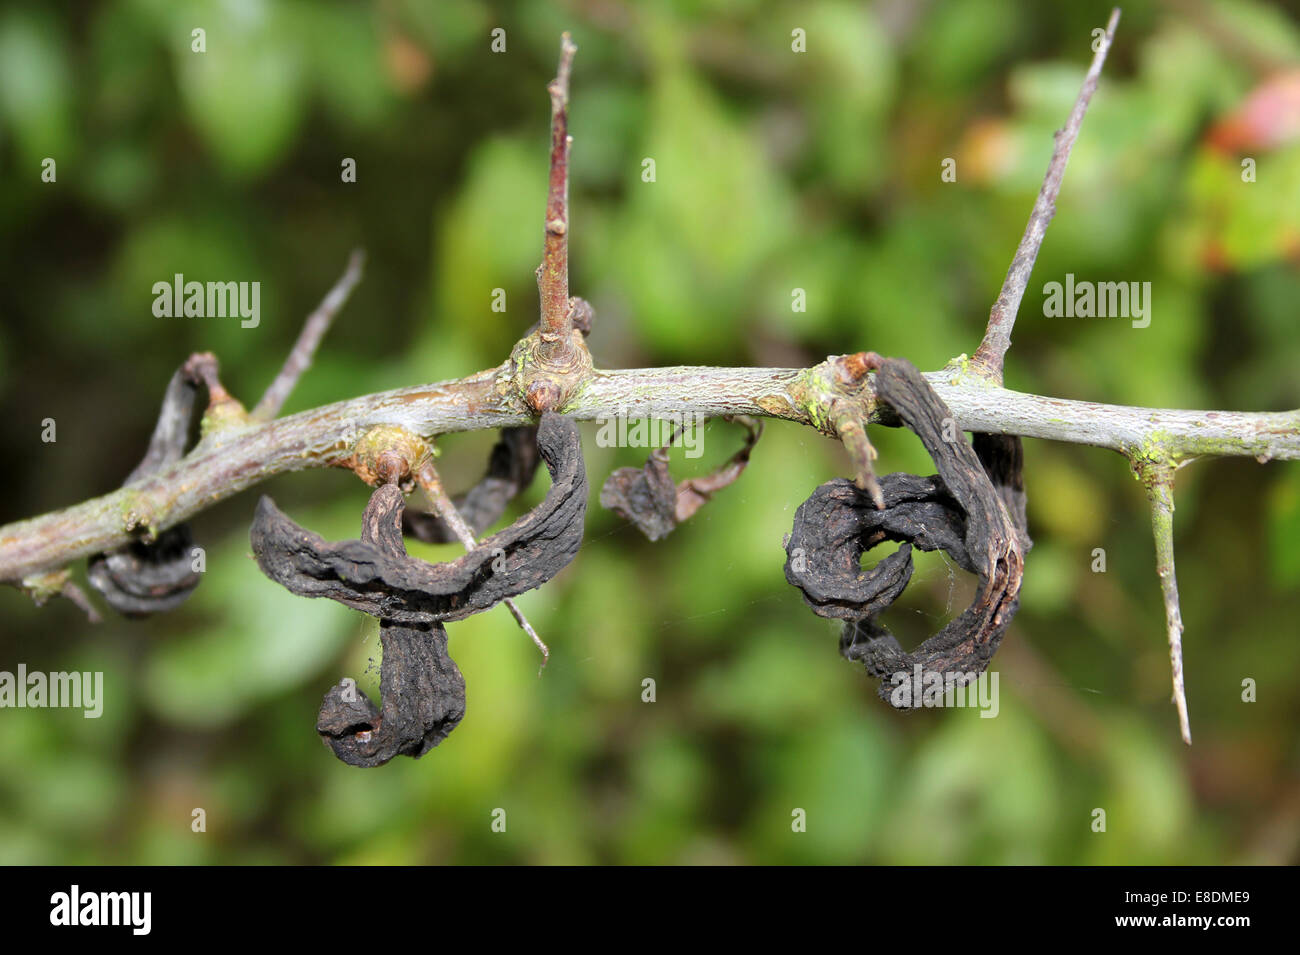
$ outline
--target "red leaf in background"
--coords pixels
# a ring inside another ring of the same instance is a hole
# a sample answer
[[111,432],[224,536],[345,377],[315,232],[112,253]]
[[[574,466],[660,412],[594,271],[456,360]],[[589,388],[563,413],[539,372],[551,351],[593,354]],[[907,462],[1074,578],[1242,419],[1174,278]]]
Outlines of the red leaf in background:
[[1235,153],[1272,149],[1300,139],[1300,68],[1277,74],[1255,87],[1237,108],[1219,120],[1209,131],[1206,141],[1213,147],[1226,152]]

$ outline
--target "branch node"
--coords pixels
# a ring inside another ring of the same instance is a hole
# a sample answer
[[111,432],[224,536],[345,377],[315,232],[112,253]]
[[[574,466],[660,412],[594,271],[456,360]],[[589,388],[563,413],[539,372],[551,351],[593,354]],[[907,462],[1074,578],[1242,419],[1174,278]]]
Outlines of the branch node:
[[71,572],[69,568],[63,568],[58,570],[32,575],[23,579],[20,585],[22,590],[29,595],[37,607],[42,607],[51,597],[62,597],[69,600],[85,613],[90,624],[99,624],[102,619],[93,604],[82,589],[71,580]]
[[204,384],[208,394],[208,403],[200,421],[200,434],[205,437],[211,434],[247,424],[250,419],[245,407],[224,388],[219,377],[219,361],[212,352],[204,352],[191,355],[182,366],[181,372],[193,385]]
[[417,474],[424,463],[432,460],[436,452],[425,439],[397,425],[379,425],[369,429],[354,443],[351,456],[344,463],[371,487],[389,483],[398,483],[405,492],[413,489]]

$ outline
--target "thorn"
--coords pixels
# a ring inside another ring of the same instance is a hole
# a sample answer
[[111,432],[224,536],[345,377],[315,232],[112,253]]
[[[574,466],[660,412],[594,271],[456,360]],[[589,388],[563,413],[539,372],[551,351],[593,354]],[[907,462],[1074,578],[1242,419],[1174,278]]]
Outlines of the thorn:
[[1174,469],[1170,465],[1147,467],[1143,475],[1152,512],[1152,523],[1157,565],[1166,615],[1166,624],[1171,666],[1172,700],[1177,709],[1182,739],[1189,746],[1192,742],[1184,682],[1182,645],[1183,625],[1176,577],[1173,540],[1173,523],[1174,501],[1173,497]]

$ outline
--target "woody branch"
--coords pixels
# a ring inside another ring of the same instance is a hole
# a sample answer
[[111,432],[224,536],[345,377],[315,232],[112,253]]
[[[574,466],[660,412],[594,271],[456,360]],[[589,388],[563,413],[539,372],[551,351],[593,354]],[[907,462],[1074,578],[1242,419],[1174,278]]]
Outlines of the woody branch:
[[[807,425],[844,442],[864,487],[873,485],[865,424],[881,420],[870,371],[870,353],[835,357],[808,369],[685,367],[597,371],[581,338],[590,320],[589,307],[568,295],[568,86],[575,47],[565,34],[556,78],[549,86],[552,110],[550,166],[543,261],[537,272],[541,312],[538,331],[517,343],[509,361],[466,378],[365,396],[272,420],[359,275],[359,257],[310,320],[282,373],[252,414],[217,414],[221,402],[234,403],[213,377],[204,437],[185,457],[103,496],[48,514],[0,527],[0,582],[21,586],[41,600],[57,592],[76,598],[65,569],[71,562],[165,530],[210,506],[278,474],[316,467],[355,468],[357,440],[376,426],[393,425],[429,439],[441,434],[526,424],[550,408],[582,421],[613,416],[683,415],[771,417]],[[1252,456],[1259,460],[1300,459],[1300,411],[1255,413],[1138,408],[1020,393],[1001,387],[1003,361],[1020,301],[1051,217],[1064,169],[1118,23],[1118,9],[1112,14],[1072,113],[1058,139],[1043,185],[974,359],[955,362],[925,376],[964,431],[1006,434],[1101,447],[1124,454],[1147,487],[1153,510],[1158,569],[1166,606],[1175,697],[1185,740],[1190,740],[1181,675],[1181,625],[1172,551],[1172,471],[1201,456]]]

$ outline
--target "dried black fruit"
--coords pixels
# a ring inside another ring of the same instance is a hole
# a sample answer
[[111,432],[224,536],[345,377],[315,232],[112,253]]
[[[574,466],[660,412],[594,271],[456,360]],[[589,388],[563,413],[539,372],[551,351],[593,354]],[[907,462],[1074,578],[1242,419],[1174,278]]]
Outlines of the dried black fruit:
[[1020,437],[1012,435],[983,433],[973,433],[972,446],[990,480],[1002,501],[1016,529],[1023,555],[1032,548],[1032,541],[1027,532],[1026,497],[1023,479],[1023,446]]
[[[945,550],[963,570],[974,570],[965,546],[965,515],[937,476],[924,477],[895,472],[878,478],[885,506],[877,511],[868,493],[847,479],[837,478],[819,487],[797,511],[787,549],[786,575],[789,582],[800,588],[807,603],[820,616],[846,620],[877,614],[894,601],[910,579],[912,571],[911,546],[927,551]],[[901,547],[864,574],[860,567],[861,554],[886,541],[904,542]]]
[[677,487],[669,471],[668,453],[663,449],[657,449],[650,454],[642,469],[630,467],[620,468],[612,472],[601,489],[600,504],[632,523],[651,541],[656,541],[668,535],[676,526]]
[[[448,653],[446,629],[439,623],[404,624],[382,619],[380,633],[382,653],[379,709],[350,681],[333,687],[325,696],[318,715],[317,732],[340,760],[351,765],[368,768],[385,764],[399,754],[418,758],[440,743],[459,723],[465,714],[465,684],[460,671]],[[404,501],[397,484],[387,484],[375,490],[363,516],[362,542],[397,559],[406,558],[400,530]]]
[[201,576],[193,567],[193,541],[188,524],[181,524],[164,531],[151,543],[134,541],[113,552],[94,555],[90,560],[87,573],[89,581],[115,610],[128,617],[141,617],[174,609],[187,599],[200,582]]
[[[128,617],[141,617],[173,609],[184,601],[197,586],[202,576],[193,567],[193,541],[188,524],[180,524],[162,532],[152,541],[135,541],[113,552],[95,554],[89,558],[87,574],[89,581],[115,610]],[[124,482],[128,484],[164,469],[182,458],[187,447],[198,388],[203,379],[196,371],[199,364],[216,361],[207,354],[193,357],[174,374],[167,387],[160,413],[145,456]]]
[[382,533],[391,535],[393,547],[379,547],[366,539],[331,543],[294,523],[267,496],[260,500],[250,536],[254,555],[266,575],[301,596],[327,597],[377,617],[407,624],[427,624],[464,618],[547,582],[569,563],[579,547],[583,533],[587,488],[578,429],[571,420],[549,412],[541,418],[536,442],[553,484],[541,504],[457,560],[435,565],[408,556],[401,542],[401,509]]
[[[922,441],[940,473],[930,477],[895,473],[879,479],[884,507],[878,510],[867,493],[843,478],[823,484],[798,510],[787,546],[786,576],[818,615],[845,620],[840,651],[882,680],[881,696],[895,705],[921,706],[920,698],[901,705],[890,695],[892,677],[904,673],[910,680],[917,664],[926,672],[972,675],[984,671],[1017,607],[1024,553],[1030,544],[1024,525],[1024,496],[1019,438],[1004,436],[977,436],[974,448],[959,435],[945,439],[945,423],[951,428],[952,414],[916,369],[904,360],[886,359],[876,372],[876,393]],[[972,606],[909,654],[876,619],[901,594],[912,574],[911,546],[944,551],[960,566],[980,576],[980,585]],[[862,553],[887,540],[902,542],[898,550],[864,573],[859,564]]]
[[601,488],[600,504],[634,524],[649,540],[656,541],[668,535],[679,524],[693,516],[714,493],[734,483],[745,470],[752,450],[762,433],[762,423],[745,416],[727,416],[726,420],[739,422],[749,431],[745,445],[720,467],[709,474],[675,483],[670,474],[667,447],[652,451],[642,469],[630,467],[615,469]]
[[[477,536],[500,519],[510,501],[530,485],[540,462],[537,449],[537,428],[532,426],[502,428],[499,439],[492,449],[486,474],[468,493],[452,499],[457,511]],[[403,517],[404,531],[419,540],[429,543],[457,542],[458,538],[441,516],[408,508]]]
[[465,684],[459,669],[447,651],[447,632],[440,623],[414,628],[382,620],[380,634],[383,651],[380,692],[383,709],[377,708],[353,683],[333,686],[326,696],[318,713],[317,732],[341,761],[364,769],[383,765],[399,754],[418,759],[438,744],[457,726],[465,714]]
[[536,429],[538,452],[551,473],[552,486],[542,504],[458,560],[437,566],[408,556],[402,534],[405,500],[397,483],[384,484],[375,491],[364,513],[361,538],[332,544],[291,522],[266,496],[261,499],[251,533],[253,552],[265,574],[299,595],[328,597],[381,618],[381,703],[380,708],[347,683],[332,688],[322,702],[316,729],[340,760],[359,767],[380,766],[399,754],[418,758],[447,737],[465,713],[465,684],[447,649],[447,636],[441,621],[462,618],[547,581],[572,559],[582,538],[587,489],[578,430],[573,421],[547,413]]

